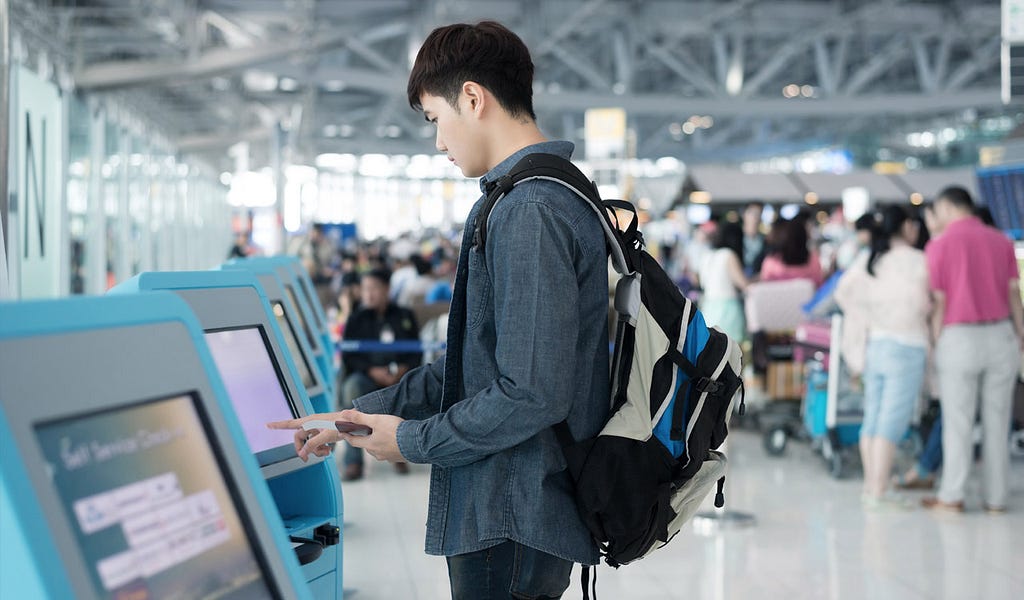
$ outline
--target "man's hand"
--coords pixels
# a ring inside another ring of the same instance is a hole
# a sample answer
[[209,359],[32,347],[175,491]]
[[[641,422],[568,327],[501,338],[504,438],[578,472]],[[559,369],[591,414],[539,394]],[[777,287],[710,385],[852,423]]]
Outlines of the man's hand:
[[296,429],[294,436],[295,447],[297,454],[304,462],[308,461],[308,455],[311,453],[319,457],[327,457],[331,452],[333,444],[342,439],[342,435],[334,428],[307,431],[303,429],[303,424],[308,421],[316,419],[331,421],[342,420],[341,412],[314,414],[301,418],[267,423],[268,429]]
[[348,434],[338,433],[339,437],[355,447],[362,448],[377,460],[392,462],[407,462],[398,448],[396,434],[399,424],[403,422],[401,418],[389,415],[377,415],[362,413],[357,410],[351,409],[337,413],[337,419],[367,426],[373,430],[369,436],[359,436]]
[[376,366],[368,368],[367,375],[378,385],[382,387],[389,387],[398,381],[399,377],[390,373],[388,367],[384,366]]
[[370,367],[366,374],[376,383],[382,387],[389,387],[398,383],[406,373],[410,370],[408,366],[399,363],[396,372],[392,372],[389,367],[383,366],[378,366]]

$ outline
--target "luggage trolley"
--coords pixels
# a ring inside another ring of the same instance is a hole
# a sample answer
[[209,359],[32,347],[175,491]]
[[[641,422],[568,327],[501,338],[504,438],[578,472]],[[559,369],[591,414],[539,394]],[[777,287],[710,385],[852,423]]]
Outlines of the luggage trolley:
[[824,459],[830,474],[837,479],[843,475],[849,448],[857,445],[863,414],[863,396],[861,390],[854,386],[841,354],[843,318],[838,313],[825,321],[813,321],[801,324],[796,333],[797,349],[795,356],[803,359],[806,371],[806,384],[801,410],[802,429],[796,431],[790,423],[780,423],[767,430],[764,435],[764,447],[769,454],[779,455],[783,452],[790,437],[809,438]]

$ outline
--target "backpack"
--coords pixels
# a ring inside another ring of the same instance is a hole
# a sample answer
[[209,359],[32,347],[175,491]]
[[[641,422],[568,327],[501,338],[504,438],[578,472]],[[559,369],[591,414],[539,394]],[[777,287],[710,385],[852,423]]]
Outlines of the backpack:
[[[636,208],[622,200],[601,200],[596,188],[571,162],[551,154],[532,154],[523,158],[505,175],[487,184],[485,201],[475,223],[475,242],[483,248],[491,209],[515,185],[538,178],[563,184],[584,200],[599,214],[613,266],[621,277],[616,287],[614,303],[618,318],[611,372],[610,418],[595,438],[574,441],[564,420],[554,427],[573,482],[577,506],[606,563],[615,568],[643,557],[666,544],[694,514],[717,480],[716,507],[722,507],[726,457],[716,450],[725,440],[735,397],[739,391],[739,414],[744,411],[740,346],[719,329],[707,326],[700,311],[683,295],[662,268],[645,250],[642,235],[638,230]],[[615,208],[633,214],[624,231],[612,221]],[[590,574],[584,569],[584,592]]]

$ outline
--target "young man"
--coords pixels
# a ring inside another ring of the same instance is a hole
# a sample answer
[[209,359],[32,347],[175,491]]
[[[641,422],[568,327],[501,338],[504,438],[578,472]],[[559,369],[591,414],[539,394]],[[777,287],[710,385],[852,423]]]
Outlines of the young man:
[[[596,436],[607,417],[609,398],[607,256],[600,221],[591,207],[559,183],[533,180],[514,188],[492,209],[485,248],[474,244],[475,223],[482,201],[471,210],[463,237],[450,316],[446,359],[409,372],[399,384],[355,400],[356,409],[326,416],[371,426],[373,435],[359,438],[322,430],[307,441],[300,430],[295,438],[299,456],[328,454],[327,444],[341,438],[382,460],[432,464],[426,552],[447,557],[453,599],[482,600],[497,598],[559,598],[568,586],[572,563],[597,564],[598,552],[575,507],[571,483],[552,426],[565,420],[576,440]],[[436,146],[469,177],[481,177],[481,191],[530,153],[549,153],[569,158],[572,144],[545,140],[538,128],[532,106],[533,63],[521,39],[498,23],[485,22],[475,25],[457,24],[433,30],[418,53],[408,84],[409,102],[437,127]],[[275,427],[300,427],[301,421],[273,423]]]
[[974,205],[969,193],[959,186],[942,190],[934,206],[935,218],[944,231],[925,248],[935,307],[932,320],[933,337],[937,340],[936,357],[943,420],[942,443],[944,466],[938,498],[923,499],[925,508],[954,512],[964,511],[964,489],[972,462],[972,430],[980,396],[983,433],[983,505],[988,513],[1004,512],[1008,495],[1009,457],[1007,437],[1009,429],[1014,388],[1021,363],[1020,345],[1024,332],[1024,310],[1021,305],[1018,268],[1012,244],[1001,232],[984,224],[973,213]]

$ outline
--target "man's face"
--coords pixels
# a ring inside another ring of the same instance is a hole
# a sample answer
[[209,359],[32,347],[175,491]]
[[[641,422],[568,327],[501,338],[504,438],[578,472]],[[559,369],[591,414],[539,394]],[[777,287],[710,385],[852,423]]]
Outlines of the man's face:
[[389,286],[375,277],[365,276],[362,280],[360,285],[361,293],[361,302],[364,308],[375,310],[381,310],[387,306],[389,293]]
[[752,204],[751,206],[746,207],[743,213],[743,228],[745,233],[750,235],[758,230],[762,218],[763,208]]
[[488,171],[483,144],[476,126],[477,123],[464,93],[459,96],[459,110],[449,104],[444,98],[424,93],[420,98],[425,118],[436,126],[436,147],[438,151],[446,154],[463,173],[467,177],[480,177]]
[[939,198],[933,205],[934,216],[936,224],[939,229],[943,230],[956,218],[956,210],[953,204],[943,198]]
[[914,219],[907,219],[904,223],[900,232],[903,238],[910,244],[916,246],[920,238],[920,226],[918,221]]
[[935,237],[942,233],[944,226],[939,221],[936,211],[935,205],[934,204],[927,207],[924,211],[924,221],[929,233],[933,237]]

